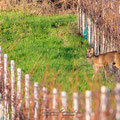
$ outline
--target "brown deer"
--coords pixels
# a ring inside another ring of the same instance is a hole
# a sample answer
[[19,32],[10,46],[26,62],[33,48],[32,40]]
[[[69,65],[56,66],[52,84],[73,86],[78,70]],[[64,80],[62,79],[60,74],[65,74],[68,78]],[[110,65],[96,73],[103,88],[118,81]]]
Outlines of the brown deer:
[[111,64],[113,64],[118,68],[120,69],[120,54],[116,51],[110,52],[103,54],[101,54],[97,56],[94,55],[94,50],[92,47],[91,49],[87,49],[87,58],[90,58],[92,60],[94,72],[93,79],[94,79],[98,72],[99,72],[100,68],[104,68],[105,76],[107,80],[107,66]]

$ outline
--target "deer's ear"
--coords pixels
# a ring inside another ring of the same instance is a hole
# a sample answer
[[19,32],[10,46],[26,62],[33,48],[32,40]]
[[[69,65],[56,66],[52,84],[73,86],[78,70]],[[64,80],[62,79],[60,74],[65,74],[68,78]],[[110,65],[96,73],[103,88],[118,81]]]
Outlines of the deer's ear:
[[94,49],[92,47],[91,49],[91,53],[93,54],[94,53]]

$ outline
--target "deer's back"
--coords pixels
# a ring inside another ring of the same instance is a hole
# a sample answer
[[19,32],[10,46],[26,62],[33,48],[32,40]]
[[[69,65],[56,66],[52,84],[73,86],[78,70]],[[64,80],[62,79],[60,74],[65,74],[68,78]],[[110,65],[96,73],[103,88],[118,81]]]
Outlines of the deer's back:
[[94,56],[93,59],[94,65],[101,66],[101,67],[107,65],[107,64],[111,64],[115,62],[116,56],[118,55],[117,51],[113,51],[115,52],[111,52],[99,55],[100,56]]

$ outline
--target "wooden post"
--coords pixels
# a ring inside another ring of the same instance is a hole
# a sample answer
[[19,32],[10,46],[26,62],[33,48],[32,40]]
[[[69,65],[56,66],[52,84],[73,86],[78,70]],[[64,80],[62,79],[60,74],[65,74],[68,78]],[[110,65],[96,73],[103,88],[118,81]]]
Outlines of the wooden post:
[[81,20],[80,15],[80,0],[78,0],[78,5],[77,9],[78,17],[78,33],[80,33],[80,18]]
[[82,10],[82,35],[84,36],[85,24],[85,14]]
[[116,94],[115,93],[116,103],[116,120],[120,120],[120,83],[117,83],[116,85],[115,92]]
[[102,86],[101,89],[101,105],[100,103],[101,111],[101,120],[107,120],[108,119],[106,115],[108,108],[109,101],[108,98],[108,89],[104,86]]
[[[53,112],[57,112],[58,105],[57,102],[58,92],[56,88],[54,88],[53,91],[53,102],[52,109],[53,107]],[[58,117],[54,116],[53,115],[52,120],[56,120],[57,118]]]
[[80,34],[82,34],[82,11],[80,7]]
[[73,93],[73,106],[74,116],[73,120],[79,120],[78,116],[77,115],[79,107],[78,100],[79,96],[78,98],[78,93]]
[[45,87],[43,87],[43,120],[47,120],[47,109],[48,105],[47,94],[47,88]]
[[26,109],[27,119],[29,119],[29,105],[30,101],[29,94],[29,75],[27,73],[25,76],[25,105]]
[[114,51],[115,50],[115,46],[112,35],[111,38],[111,51]]
[[102,42],[103,40],[102,45],[102,53],[105,53],[105,41],[104,30],[103,33],[103,37]]
[[2,104],[2,97],[1,99],[2,95],[0,94],[0,119],[3,120],[1,118],[2,118],[4,114],[3,113],[3,109],[4,111],[3,107],[4,108]]
[[3,86],[2,73],[3,68],[2,63],[2,47],[0,45],[0,89],[1,87],[0,93],[4,92],[3,91]]
[[96,47],[97,51],[97,55],[101,54],[100,53],[100,32],[98,28],[96,28],[97,34],[96,32],[97,38],[96,36],[97,40],[97,45],[96,43],[97,49]]
[[66,120],[65,119],[64,117],[67,111],[67,94],[64,90],[62,93],[61,91],[61,99],[62,107],[61,111],[63,116],[62,119],[62,120]]
[[0,45],[0,68],[2,64],[2,47]]
[[93,21],[91,27],[92,25],[92,32],[91,30],[92,34],[91,32],[92,36],[92,46],[93,48],[95,43],[93,42],[95,41],[94,38],[94,24]]
[[7,100],[7,120],[11,120],[9,118],[9,104]]
[[88,43],[91,44],[91,20],[89,16],[87,22],[88,20]]
[[7,120],[8,112],[8,103],[7,99],[8,91],[7,89],[8,85],[8,71],[7,58],[7,54],[4,54],[4,119]]
[[13,60],[11,60],[11,120],[14,120],[15,118],[15,65]]
[[86,91],[85,98],[86,96],[86,102],[85,100],[86,105],[86,109],[85,120],[91,120],[92,110],[92,95],[91,91]]
[[96,24],[94,22],[94,50],[95,56],[97,53],[97,45],[96,32]]
[[19,67],[17,70],[17,101],[18,105],[17,108],[18,112],[17,110],[18,117],[18,120],[20,120],[20,114],[19,116],[21,105],[21,69]]
[[38,120],[38,110],[39,106],[38,99],[38,83],[36,81],[34,84],[34,120]]
[[57,100],[58,94],[57,96],[58,92],[57,89],[54,88],[53,91],[53,110],[55,111],[57,108],[58,107]]

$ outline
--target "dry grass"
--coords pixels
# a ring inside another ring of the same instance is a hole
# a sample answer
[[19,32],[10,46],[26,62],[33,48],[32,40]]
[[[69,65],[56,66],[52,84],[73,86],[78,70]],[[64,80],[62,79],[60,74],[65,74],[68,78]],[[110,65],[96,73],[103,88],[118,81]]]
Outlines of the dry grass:
[[0,2],[0,10],[8,10],[6,11],[12,10],[17,11],[15,10],[20,10],[25,11],[23,10],[27,11],[26,10],[32,15],[46,15],[57,14],[76,13],[77,7],[77,0],[43,0],[36,2],[22,2],[22,0],[21,0],[18,2],[14,2],[7,0],[6,1],[2,0]]

